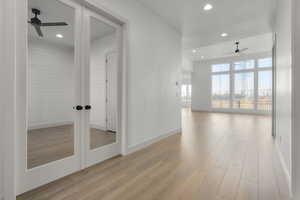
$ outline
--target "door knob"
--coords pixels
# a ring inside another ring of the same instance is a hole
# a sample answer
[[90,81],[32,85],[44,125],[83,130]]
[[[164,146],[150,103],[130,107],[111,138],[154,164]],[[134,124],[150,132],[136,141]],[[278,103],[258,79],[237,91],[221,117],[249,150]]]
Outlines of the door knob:
[[85,108],[85,110],[90,110],[92,108],[91,105],[86,105]]
[[79,111],[84,109],[83,108],[81,105],[80,105],[75,106],[77,107],[72,107],[77,110]]

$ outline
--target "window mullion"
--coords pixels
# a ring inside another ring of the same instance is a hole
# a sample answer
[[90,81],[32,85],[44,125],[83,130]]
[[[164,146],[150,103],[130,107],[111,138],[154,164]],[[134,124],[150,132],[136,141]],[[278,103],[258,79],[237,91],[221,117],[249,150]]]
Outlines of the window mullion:
[[257,103],[258,101],[258,61],[256,58],[255,62],[255,66],[254,77],[254,110],[257,111],[258,107]]
[[230,109],[233,109],[234,91],[234,70],[233,68],[234,66],[232,61],[230,64]]

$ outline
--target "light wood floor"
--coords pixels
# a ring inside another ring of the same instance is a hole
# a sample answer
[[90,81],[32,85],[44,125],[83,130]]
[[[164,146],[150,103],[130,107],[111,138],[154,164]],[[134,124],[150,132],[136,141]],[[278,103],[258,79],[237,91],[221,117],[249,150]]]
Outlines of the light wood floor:
[[107,161],[22,195],[17,200],[129,200],[288,200],[288,188],[276,154],[271,134],[271,118],[267,116],[205,113],[197,112],[193,113],[187,110],[183,110],[183,130],[182,134],[175,135],[161,141],[147,148],[124,157],[118,157]]
[[[28,160],[27,164],[29,169],[51,162],[72,156],[74,153],[74,130],[73,125],[65,125],[61,126],[48,128],[37,129],[28,131],[28,149],[27,147]],[[94,149],[116,142],[116,133],[108,132],[93,128],[91,128],[91,139],[90,148]]]

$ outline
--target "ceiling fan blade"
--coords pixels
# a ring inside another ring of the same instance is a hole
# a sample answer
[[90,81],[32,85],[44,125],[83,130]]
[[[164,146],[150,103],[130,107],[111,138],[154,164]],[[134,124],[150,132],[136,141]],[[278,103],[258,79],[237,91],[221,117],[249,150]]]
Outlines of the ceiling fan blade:
[[248,49],[249,48],[244,48],[240,50],[240,53],[243,52],[247,51]]
[[43,34],[41,30],[40,26],[37,25],[33,25],[37,33],[40,37],[43,37]]
[[64,22],[51,22],[47,23],[42,23],[41,26],[67,26],[68,24]]

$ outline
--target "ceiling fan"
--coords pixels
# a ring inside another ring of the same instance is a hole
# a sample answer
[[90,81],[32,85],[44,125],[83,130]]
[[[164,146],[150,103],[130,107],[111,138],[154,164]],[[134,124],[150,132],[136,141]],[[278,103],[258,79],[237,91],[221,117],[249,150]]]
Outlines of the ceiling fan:
[[32,12],[35,16],[28,21],[28,23],[30,23],[35,29],[39,37],[43,37],[43,33],[42,32],[41,27],[54,26],[65,26],[69,25],[65,22],[51,22],[43,23],[38,17],[41,13],[42,12],[38,9],[34,8],[32,8]]
[[239,49],[241,48],[239,48],[240,42],[238,41],[235,42],[236,47],[235,51],[230,53],[230,54],[234,53],[232,54],[239,54],[244,52],[248,50],[248,48]]

